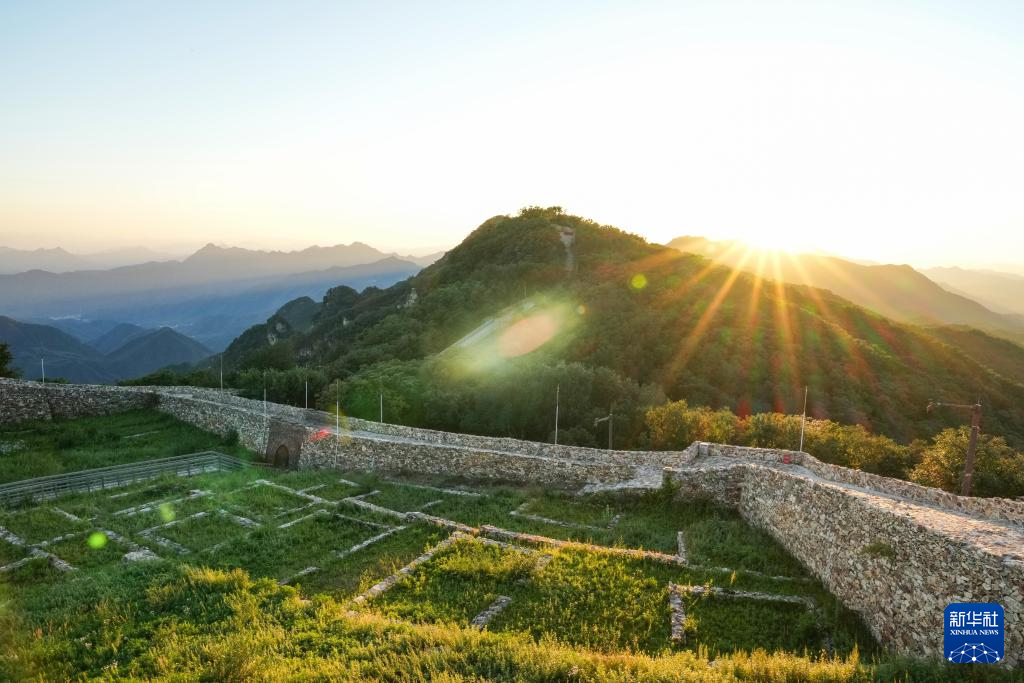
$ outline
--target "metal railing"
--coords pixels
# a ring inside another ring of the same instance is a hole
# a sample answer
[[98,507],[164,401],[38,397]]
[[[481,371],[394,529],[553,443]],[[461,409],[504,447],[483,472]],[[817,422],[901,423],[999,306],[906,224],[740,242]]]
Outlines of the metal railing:
[[0,485],[0,506],[27,500],[52,498],[68,494],[116,488],[167,475],[186,476],[219,471],[234,471],[256,464],[236,457],[213,451],[206,451],[196,453],[53,475],[18,481]]

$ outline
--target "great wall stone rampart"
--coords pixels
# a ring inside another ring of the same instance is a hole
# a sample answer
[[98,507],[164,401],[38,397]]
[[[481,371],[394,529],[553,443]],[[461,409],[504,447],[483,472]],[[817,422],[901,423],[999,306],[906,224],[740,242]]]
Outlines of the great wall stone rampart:
[[284,451],[291,465],[462,476],[571,487],[616,487],[666,478],[679,488],[677,496],[707,496],[737,508],[743,517],[778,540],[851,609],[857,610],[882,643],[907,653],[941,655],[943,607],[950,602],[998,602],[1006,609],[1007,664],[1024,665],[1024,503],[1000,499],[965,498],[934,489],[823,463],[803,452],[697,443],[679,452],[610,451],[441,432],[371,422],[246,399],[213,390],[176,387],[121,387],[43,384],[0,379],[0,423],[110,413],[151,405],[184,421],[221,434],[236,432],[244,445],[272,461]]

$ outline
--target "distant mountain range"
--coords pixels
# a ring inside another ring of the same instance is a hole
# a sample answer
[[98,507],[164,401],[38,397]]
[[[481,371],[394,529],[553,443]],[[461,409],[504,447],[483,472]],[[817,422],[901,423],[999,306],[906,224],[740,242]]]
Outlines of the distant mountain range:
[[[795,284],[827,289],[848,300],[892,319],[926,325],[967,325],[1020,340],[1024,339],[1024,317],[990,309],[974,298],[973,292],[998,290],[999,285],[982,285],[983,278],[976,272],[957,269],[931,269],[931,274],[941,270],[947,281],[956,280],[965,284],[952,291],[908,265],[863,264],[831,256],[812,254],[791,255],[786,253],[752,249],[741,243],[729,241],[714,241],[699,237],[684,236],[674,239],[666,245],[679,251],[703,255],[719,263],[760,275],[765,278]],[[1024,277],[1017,281],[1017,290],[1024,294]],[[964,277],[957,279],[946,271],[955,271]],[[1001,279],[1002,287],[1012,281]]]
[[77,270],[106,269],[154,261],[172,260],[175,256],[141,247],[133,247],[106,251],[90,254],[74,254],[62,248],[23,250],[0,246],[0,274],[10,274],[34,270],[44,270],[57,273]]
[[201,344],[169,328],[145,329],[130,325],[118,325],[88,345],[56,327],[22,322],[0,315],[0,341],[8,343],[14,358],[14,364],[26,378],[40,378],[43,371],[40,360],[44,360],[46,376],[51,378],[62,377],[73,382],[96,383],[108,383],[139,376],[170,365],[197,363],[210,355],[211,351]]
[[[315,246],[290,252],[252,250],[208,244],[186,259],[199,263],[204,262],[228,260],[257,270],[275,272],[296,272],[367,263],[391,256],[423,267],[437,260],[444,252],[420,256],[400,255],[396,253],[387,253],[360,242],[326,247]],[[36,270],[59,273],[87,270],[104,270],[148,263],[182,260],[175,255],[142,247],[129,247],[88,254],[76,254],[59,247],[26,250],[0,246],[0,274],[13,274]]]
[[950,291],[959,293],[976,300],[995,311],[1024,317],[1024,275],[988,270],[973,270],[954,267],[938,267],[921,270],[924,274]]
[[[316,247],[294,252],[270,252],[207,245],[184,260],[151,262],[105,270],[79,270],[61,273],[36,270],[0,276],[0,313],[24,320],[58,326],[83,339],[94,339],[120,322],[147,328],[170,327],[218,351],[246,328],[265,319],[284,303],[300,296],[321,297],[327,289],[343,284],[358,289],[372,286],[386,287],[417,272],[439,254],[406,261],[358,242],[333,247]],[[100,325],[89,325],[97,321],[109,321]]]

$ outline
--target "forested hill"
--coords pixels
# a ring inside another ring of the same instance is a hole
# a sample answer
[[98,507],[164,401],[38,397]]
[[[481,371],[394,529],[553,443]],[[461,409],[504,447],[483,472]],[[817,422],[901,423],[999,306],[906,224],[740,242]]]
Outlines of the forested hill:
[[563,440],[594,441],[593,419],[614,407],[625,447],[640,428],[640,409],[668,398],[730,409],[741,415],[767,411],[800,412],[804,384],[810,387],[809,413],[909,440],[961,422],[963,415],[924,411],[929,399],[963,402],[980,396],[986,407],[985,428],[1020,445],[1024,440],[1024,383],[1011,370],[1024,364],[1024,350],[1012,345],[1001,349],[1017,358],[999,362],[970,356],[994,347],[974,343],[966,351],[947,344],[930,330],[888,320],[825,291],[764,280],[554,209],[528,208],[515,217],[498,216],[488,220],[438,262],[409,279],[383,290],[370,288],[360,293],[344,286],[328,291],[311,325],[271,335],[256,328],[234,342],[226,353],[226,366],[246,372],[304,366],[323,378],[345,380],[322,391],[321,403],[330,406],[339,395],[349,413],[375,417],[379,393],[384,393],[387,420],[438,428],[549,439],[556,384],[561,385]]

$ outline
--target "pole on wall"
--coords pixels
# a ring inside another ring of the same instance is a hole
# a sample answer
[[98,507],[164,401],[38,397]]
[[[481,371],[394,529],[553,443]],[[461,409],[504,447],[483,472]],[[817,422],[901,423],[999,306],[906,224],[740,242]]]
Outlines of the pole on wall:
[[961,496],[971,496],[973,472],[979,436],[982,407],[980,399],[974,404],[954,404],[931,401],[926,408],[929,413],[934,407],[947,407],[971,411],[971,426],[963,476],[961,486]]
[[224,390],[223,381],[223,353],[220,353],[220,391],[222,394]]
[[612,451],[613,445],[613,428],[614,414],[613,410],[610,410],[609,414],[604,417],[595,419],[594,424],[595,428],[599,423],[608,422],[608,449]]
[[808,392],[808,388],[805,384],[805,392],[801,424],[800,439],[798,451],[803,452],[805,429],[806,416]]
[[305,409],[309,410],[308,409],[308,380],[306,380],[304,386],[304,397]]
[[560,383],[556,387],[556,402],[555,419],[554,442],[557,446],[558,442],[559,422],[559,410],[560,388]]
[[383,395],[381,392],[380,397],[380,415],[379,422],[383,424]]
[[40,361],[41,363],[41,379],[44,384],[46,380],[45,377],[45,359],[41,357]]

